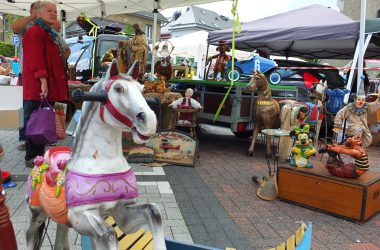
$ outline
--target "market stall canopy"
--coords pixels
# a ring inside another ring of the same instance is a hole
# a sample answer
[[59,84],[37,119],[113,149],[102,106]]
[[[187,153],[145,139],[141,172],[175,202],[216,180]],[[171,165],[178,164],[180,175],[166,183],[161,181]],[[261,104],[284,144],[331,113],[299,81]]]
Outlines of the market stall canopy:
[[[58,11],[65,10],[67,21],[74,21],[79,15],[83,14],[89,17],[104,17],[108,15],[132,13],[145,10],[146,11],[152,11],[154,8],[154,0],[136,0],[132,1],[110,0],[62,0],[60,1],[54,1],[57,5]],[[31,4],[37,0],[2,0],[0,3],[0,8],[1,12],[11,14],[25,16],[29,15],[29,8]],[[159,4],[159,9],[164,9],[176,7],[180,7],[199,4],[222,1],[232,1],[230,0],[158,0]]]
[[[312,5],[306,7],[294,10],[258,20],[243,24],[241,33],[236,34],[236,49],[244,50],[248,51],[264,49],[269,50],[271,55],[277,55],[289,57],[317,58],[332,59],[349,59],[353,58],[357,42],[359,38],[359,22],[355,21],[339,12],[327,7],[319,5]],[[232,29],[226,29],[224,30],[214,31],[209,33],[208,40],[209,44],[216,45],[219,40],[226,40],[231,44],[232,36]],[[365,56],[367,58],[380,58],[380,38],[376,35],[372,39],[367,49]],[[374,33],[380,26],[380,19],[371,19],[371,27],[367,31],[372,30],[368,33]]]

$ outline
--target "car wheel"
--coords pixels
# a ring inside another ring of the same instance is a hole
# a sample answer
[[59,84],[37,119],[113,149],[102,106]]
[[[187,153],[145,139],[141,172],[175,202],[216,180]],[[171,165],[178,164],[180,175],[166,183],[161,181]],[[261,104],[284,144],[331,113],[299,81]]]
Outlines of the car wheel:
[[276,71],[274,71],[270,73],[269,78],[269,82],[274,85],[276,85],[280,83],[281,81],[281,74]]
[[233,81],[236,82],[240,80],[241,76],[241,70],[239,68],[235,68],[235,69],[232,73],[232,70],[230,69],[227,70],[226,79],[227,81],[231,81],[232,77],[233,79]]
[[233,132],[236,137],[241,138],[248,138],[252,136],[253,132],[252,130],[249,130],[247,131]]

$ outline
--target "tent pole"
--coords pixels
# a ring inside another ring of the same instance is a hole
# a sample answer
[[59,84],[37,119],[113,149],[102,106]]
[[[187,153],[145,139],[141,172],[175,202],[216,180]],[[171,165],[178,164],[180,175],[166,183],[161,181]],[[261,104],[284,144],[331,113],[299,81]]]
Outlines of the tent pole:
[[364,45],[365,33],[365,29],[366,9],[366,0],[361,0],[360,17],[360,23],[359,42],[359,55],[358,68],[357,87],[357,93],[364,90],[363,79],[360,77],[364,75],[363,74],[364,54],[365,50]]
[[65,27],[66,21],[66,12],[65,10],[61,10],[61,14],[62,28],[62,38],[65,39],[66,37],[66,25]]
[[157,16],[158,10],[159,0],[154,0],[154,4],[153,17],[154,15],[153,27],[152,34],[153,32],[152,43],[152,48],[151,52],[152,56],[151,66],[151,70],[150,70],[152,78],[154,78],[154,71],[155,57],[155,53],[153,53],[154,48],[155,48],[157,32]]
[[208,57],[209,47],[209,43],[207,43],[206,53],[205,62],[204,60],[205,64],[203,78],[203,79],[207,80],[207,71],[206,73],[207,69]]
[[[350,72],[349,76],[348,77],[346,89],[349,89],[347,90],[351,91],[352,85],[352,80],[354,73],[354,69],[356,68],[358,57],[359,52],[359,48],[358,43],[355,50],[355,51],[353,60],[351,65]],[[350,93],[349,93],[345,95],[344,99],[344,103],[347,104],[349,99]]]

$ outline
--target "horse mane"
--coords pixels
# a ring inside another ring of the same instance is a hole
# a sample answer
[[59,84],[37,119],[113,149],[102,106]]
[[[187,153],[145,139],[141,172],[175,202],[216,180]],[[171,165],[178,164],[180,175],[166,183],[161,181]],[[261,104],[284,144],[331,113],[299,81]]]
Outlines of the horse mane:
[[[89,119],[92,117],[100,104],[95,102],[83,102],[81,117],[79,121],[77,126],[73,143],[73,151],[72,159],[75,159],[80,152],[80,151],[82,147],[83,140],[82,138],[89,125]],[[100,80],[102,81],[98,81],[91,89],[90,92],[98,92],[101,90],[102,84],[104,80]]]

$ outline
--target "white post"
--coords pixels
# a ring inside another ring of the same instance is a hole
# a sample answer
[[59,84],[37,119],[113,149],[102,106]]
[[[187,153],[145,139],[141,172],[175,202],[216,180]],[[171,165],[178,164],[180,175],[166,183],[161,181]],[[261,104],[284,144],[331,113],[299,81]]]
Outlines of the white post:
[[153,32],[152,43],[152,47],[151,54],[152,52],[151,71],[151,76],[154,77],[154,71],[155,57],[155,53],[153,53],[156,42],[157,30],[157,16],[159,3],[158,1],[160,0],[154,0],[154,8],[153,12],[154,16],[153,27],[152,34]]
[[62,28],[62,38],[65,39],[66,37],[66,29],[65,25],[66,21],[66,12],[65,10],[61,10],[61,14],[62,26],[61,24]]
[[359,43],[359,53],[357,83],[357,93],[364,90],[364,86],[362,85],[363,79],[362,81],[361,77],[363,74],[364,55],[365,49],[364,49],[365,29],[366,9],[366,0],[361,0],[360,24]]
[[64,21],[62,21],[62,38],[65,39],[66,39],[66,27],[65,26],[66,22]]

